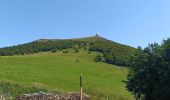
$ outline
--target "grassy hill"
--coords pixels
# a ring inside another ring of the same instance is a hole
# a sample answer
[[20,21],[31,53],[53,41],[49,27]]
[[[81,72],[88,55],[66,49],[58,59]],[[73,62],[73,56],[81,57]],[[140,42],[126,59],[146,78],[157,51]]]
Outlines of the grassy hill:
[[95,51],[100,52],[103,54],[103,58],[105,58],[101,61],[116,65],[123,66],[129,66],[131,56],[132,56],[135,54],[136,50],[135,48],[125,45],[117,43],[100,36],[96,35],[96,36],[82,38],[66,39],[42,39],[34,41],[29,43],[13,46],[10,47],[0,48],[0,56],[8,56],[19,55],[32,54],[36,53],[49,51],[53,52],[60,51],[66,49],[73,49],[78,51],[78,49],[84,49],[88,51]]
[[42,52],[34,54],[25,55],[11,56],[1,56],[0,59],[0,80],[7,80],[17,82],[22,84],[26,86],[30,86],[34,85],[40,87],[38,86],[42,86],[50,90],[54,90],[66,92],[72,92],[79,91],[79,77],[80,73],[83,73],[84,85],[84,90],[87,94],[92,95],[93,99],[94,100],[105,100],[108,93],[108,95],[110,100],[133,100],[133,96],[126,90],[124,81],[126,81],[126,77],[128,72],[128,68],[124,68],[101,62],[94,62],[94,58],[96,54],[97,53],[93,52],[89,55],[87,51],[82,50],[78,53],[74,53],[74,51],[69,49],[69,53],[55,52],[57,53],[46,52]]

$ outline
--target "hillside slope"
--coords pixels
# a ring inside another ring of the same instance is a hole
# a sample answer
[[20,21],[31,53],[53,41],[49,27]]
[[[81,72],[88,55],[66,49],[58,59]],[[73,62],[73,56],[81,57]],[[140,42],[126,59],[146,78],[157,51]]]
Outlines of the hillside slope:
[[0,48],[0,56],[7,56],[20,55],[31,54],[41,52],[50,51],[54,52],[64,50],[62,49],[67,49],[71,48],[78,51],[80,49],[84,49],[88,51],[94,51],[101,52],[104,59],[101,61],[116,65],[125,66],[129,66],[131,56],[132,56],[135,54],[136,50],[135,48],[117,43],[109,40],[103,37],[97,35],[95,36],[82,38],[68,39],[42,39],[38,40],[28,43],[20,45],[8,47],[2,48]]
[[0,69],[1,71],[0,76],[0,80],[8,80],[21,83],[21,84],[28,85],[44,86],[44,87],[52,90],[63,91],[79,91],[79,77],[80,73],[83,73],[84,89],[84,91],[88,94],[92,95],[93,99],[94,100],[105,100],[105,99],[108,93],[108,95],[110,100],[133,100],[133,98],[131,94],[126,90],[124,81],[126,81],[126,76],[128,72],[128,68],[123,68],[100,62],[101,63],[94,62],[93,58],[95,57],[96,53],[94,53],[88,54],[88,52],[83,50],[78,53],[74,53],[74,50],[69,50],[69,53],[55,52],[57,53],[45,52],[34,54],[19,56],[10,56],[0,57]]

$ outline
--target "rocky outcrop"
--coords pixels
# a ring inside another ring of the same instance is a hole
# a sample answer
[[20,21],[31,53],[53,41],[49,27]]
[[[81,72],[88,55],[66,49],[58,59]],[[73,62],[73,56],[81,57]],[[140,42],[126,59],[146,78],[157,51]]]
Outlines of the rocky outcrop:
[[[50,93],[40,92],[39,93],[29,94],[24,94],[18,97],[17,100],[80,100],[80,94],[78,93],[71,93],[63,95],[59,95],[54,93]],[[90,100],[90,97],[87,95],[83,94],[83,100]]]

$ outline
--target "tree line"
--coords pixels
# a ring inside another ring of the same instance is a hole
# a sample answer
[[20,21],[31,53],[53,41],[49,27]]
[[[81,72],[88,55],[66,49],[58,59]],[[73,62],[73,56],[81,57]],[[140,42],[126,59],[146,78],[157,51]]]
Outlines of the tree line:
[[55,52],[59,50],[60,50],[71,48],[75,48],[76,50],[75,46],[82,47],[86,45],[86,43],[82,41],[65,40],[57,40],[55,41],[51,40],[45,41],[47,40],[42,40],[40,41],[35,41],[30,43],[14,46],[10,47],[0,48],[0,56],[8,56],[19,55],[30,54],[35,53],[48,51]]
[[122,66],[128,66],[130,65],[130,61],[131,57],[135,54],[136,50],[136,49],[129,46],[122,45],[111,41],[97,41],[92,43],[91,42],[89,49],[91,51],[97,51],[103,53],[101,54],[97,54],[96,57],[96,61],[101,61],[111,64]]

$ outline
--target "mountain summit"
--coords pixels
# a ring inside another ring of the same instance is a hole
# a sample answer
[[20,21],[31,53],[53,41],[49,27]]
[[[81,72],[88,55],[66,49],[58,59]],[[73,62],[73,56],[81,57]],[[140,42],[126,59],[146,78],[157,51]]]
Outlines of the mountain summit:
[[75,41],[80,41],[89,42],[102,41],[112,41],[110,40],[109,40],[99,35],[99,33],[97,33],[93,36],[85,37],[81,38],[77,38],[65,39],[40,39],[35,41],[40,42],[54,41],[61,41],[66,40],[66,41],[70,40]]

